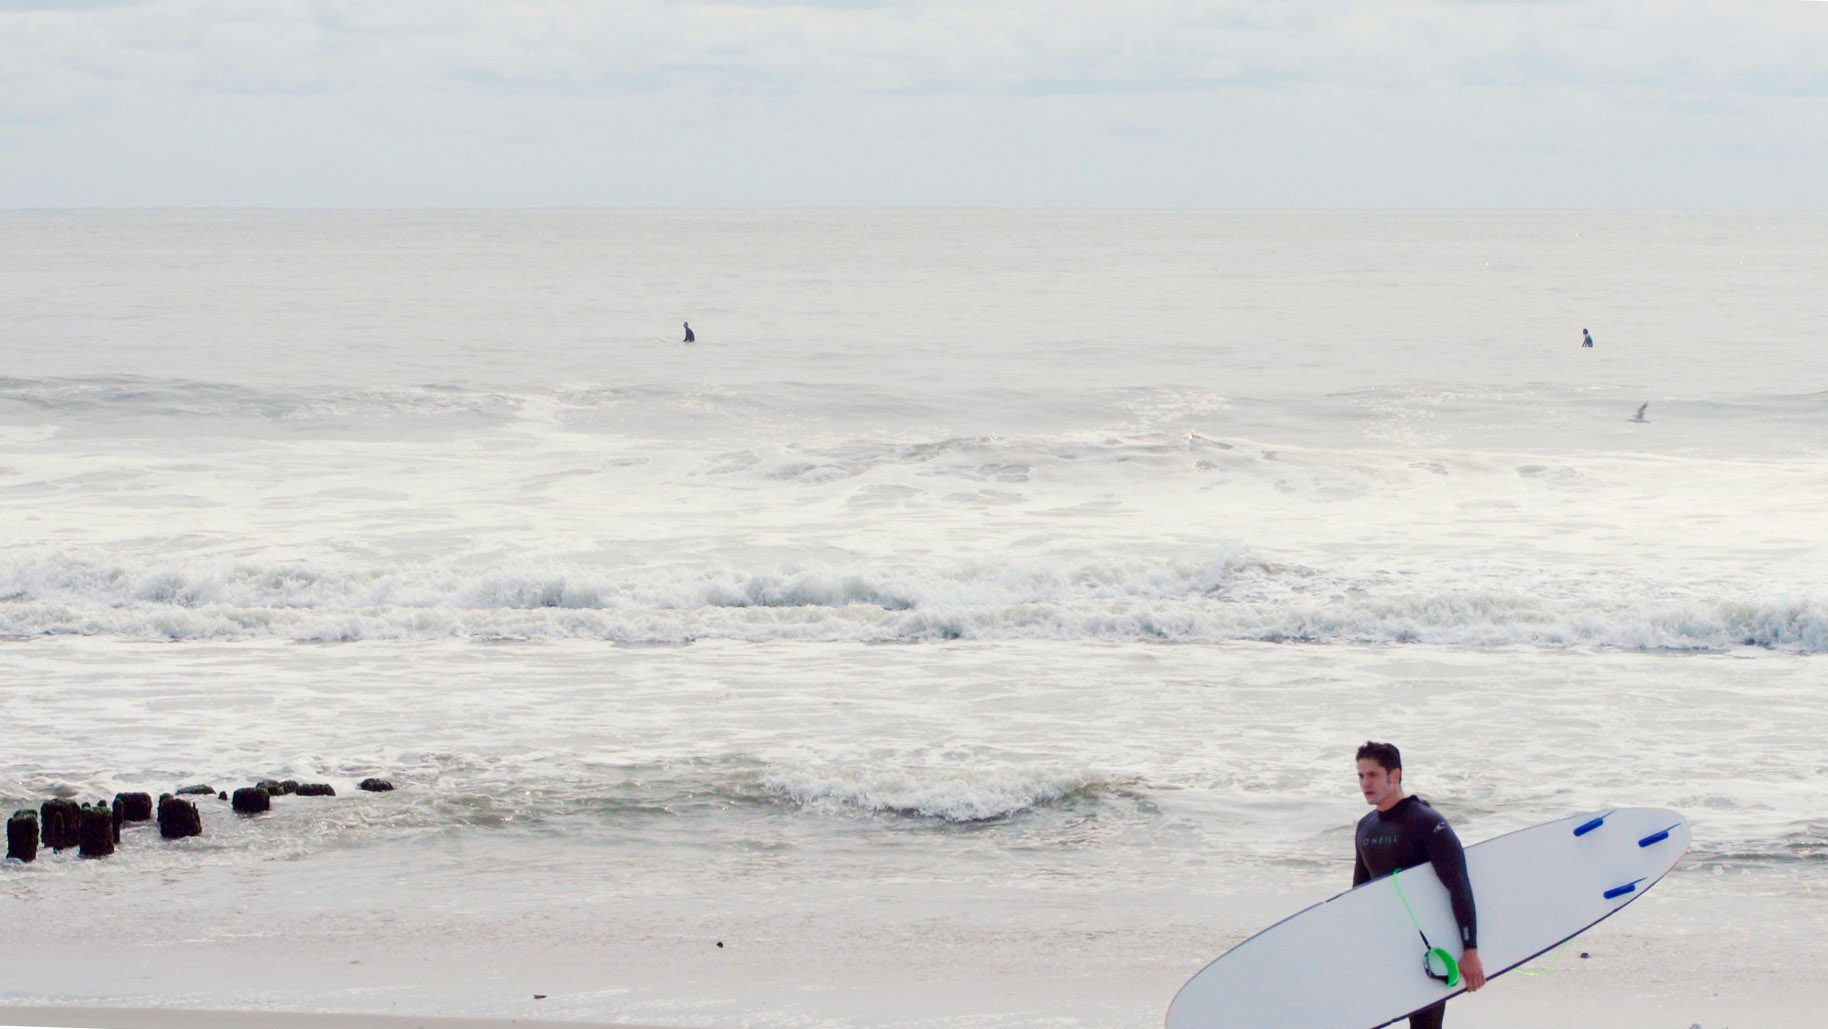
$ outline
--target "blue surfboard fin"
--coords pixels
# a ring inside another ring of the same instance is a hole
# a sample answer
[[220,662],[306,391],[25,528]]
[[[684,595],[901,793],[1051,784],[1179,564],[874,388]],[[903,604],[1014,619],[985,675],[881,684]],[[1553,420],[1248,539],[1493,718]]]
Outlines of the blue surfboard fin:
[[1644,880],[1640,879],[1608,890],[1602,895],[1606,899],[1611,899],[1628,894],[1634,891],[1637,884]]
[[1577,837],[1582,836],[1600,827],[1606,818],[1616,811],[1609,811],[1584,823],[1573,830],[1573,835]]

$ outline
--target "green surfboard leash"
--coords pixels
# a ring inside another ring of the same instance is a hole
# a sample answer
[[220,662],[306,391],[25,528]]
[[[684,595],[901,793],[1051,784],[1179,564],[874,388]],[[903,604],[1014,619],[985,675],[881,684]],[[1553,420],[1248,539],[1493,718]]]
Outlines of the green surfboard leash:
[[[1457,960],[1445,949],[1433,946],[1422,929],[1400,885],[1400,875],[1403,869],[1398,868],[1391,876],[1392,882],[1400,902],[1422,941],[1426,950],[1424,965],[1425,972],[1432,978],[1440,979],[1450,989],[1458,985],[1460,981],[1460,972]],[[1446,971],[1438,975],[1434,972],[1431,962],[1438,958]]]

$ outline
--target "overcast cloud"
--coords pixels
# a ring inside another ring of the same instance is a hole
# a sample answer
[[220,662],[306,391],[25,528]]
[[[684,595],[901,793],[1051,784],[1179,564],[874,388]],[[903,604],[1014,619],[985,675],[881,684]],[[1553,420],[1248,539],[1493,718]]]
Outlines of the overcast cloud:
[[823,0],[816,2],[653,0],[172,0],[0,3],[0,206],[554,206],[943,205],[1143,207],[1513,207],[1828,208],[1828,4],[1808,1],[1449,2],[1374,0],[1077,3],[1042,0]]

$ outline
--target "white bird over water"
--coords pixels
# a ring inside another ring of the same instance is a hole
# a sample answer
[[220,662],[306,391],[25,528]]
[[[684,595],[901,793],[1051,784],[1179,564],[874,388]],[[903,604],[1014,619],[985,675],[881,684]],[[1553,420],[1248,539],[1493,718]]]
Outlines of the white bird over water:
[[1648,422],[1645,416],[1645,412],[1648,406],[1648,402],[1644,402],[1637,410],[1635,414],[1629,421],[1640,423]]

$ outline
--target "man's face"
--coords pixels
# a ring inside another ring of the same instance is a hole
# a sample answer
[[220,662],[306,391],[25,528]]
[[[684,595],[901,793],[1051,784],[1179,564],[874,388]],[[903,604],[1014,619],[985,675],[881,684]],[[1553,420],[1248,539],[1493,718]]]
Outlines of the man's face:
[[1382,809],[1401,798],[1401,769],[1385,770],[1375,759],[1362,758],[1357,761],[1359,787],[1368,804]]

